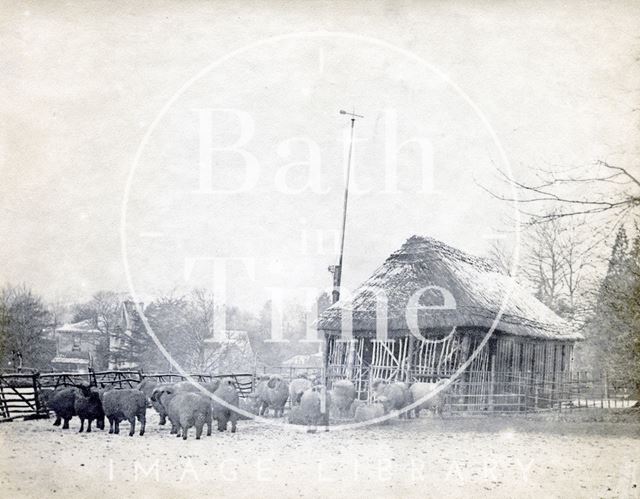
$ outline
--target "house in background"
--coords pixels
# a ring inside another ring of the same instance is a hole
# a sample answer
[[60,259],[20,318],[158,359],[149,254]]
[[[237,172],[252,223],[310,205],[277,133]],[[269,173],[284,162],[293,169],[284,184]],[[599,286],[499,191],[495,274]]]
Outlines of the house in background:
[[[138,369],[140,360],[139,341],[141,337],[145,334],[144,326],[136,308],[135,303],[131,300],[125,300],[122,304],[120,314],[120,319],[119,323],[114,330],[109,333],[109,361],[108,366],[109,370],[121,370]],[[141,309],[145,308],[143,302],[138,304]]]
[[52,361],[52,368],[57,371],[75,372],[84,371],[93,366],[93,362],[99,345],[101,335],[101,331],[93,326],[93,321],[89,319],[69,324],[65,324],[55,329],[54,333],[54,337],[56,348],[56,355]]
[[323,364],[323,356],[322,351],[314,354],[306,354],[295,355],[286,360],[282,362],[282,367],[288,368],[301,369],[320,369]]

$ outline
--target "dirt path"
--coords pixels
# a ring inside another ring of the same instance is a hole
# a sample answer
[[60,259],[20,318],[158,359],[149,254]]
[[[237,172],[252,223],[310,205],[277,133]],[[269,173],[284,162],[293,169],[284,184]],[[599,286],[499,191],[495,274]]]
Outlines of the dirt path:
[[211,437],[184,442],[168,434],[168,428],[159,428],[154,415],[145,436],[112,435],[99,431],[88,435],[75,433],[79,424],[75,419],[69,432],[52,427],[52,421],[17,422],[0,425],[0,496],[5,497],[181,497],[207,496],[212,497],[420,497],[430,496],[447,497],[484,496],[507,497],[640,497],[640,423],[563,423],[504,418],[397,421],[388,426],[358,430],[312,434],[293,432],[252,422],[241,422],[238,434],[215,434]]

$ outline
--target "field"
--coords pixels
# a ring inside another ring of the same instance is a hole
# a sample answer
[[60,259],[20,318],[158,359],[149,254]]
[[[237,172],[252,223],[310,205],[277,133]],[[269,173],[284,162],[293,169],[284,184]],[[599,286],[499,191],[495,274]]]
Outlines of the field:
[[126,432],[114,436],[102,431],[78,434],[79,421],[73,420],[67,432],[52,426],[52,419],[0,424],[0,489],[3,497],[196,497],[316,497],[330,495],[334,497],[462,497],[466,496],[527,497],[640,497],[640,414],[634,410],[556,415],[550,418],[493,417],[439,419],[430,417],[355,430],[305,433],[250,421],[240,421],[238,434],[224,433],[186,442],[169,435],[168,427],[159,427],[153,413],[145,437],[129,437]]

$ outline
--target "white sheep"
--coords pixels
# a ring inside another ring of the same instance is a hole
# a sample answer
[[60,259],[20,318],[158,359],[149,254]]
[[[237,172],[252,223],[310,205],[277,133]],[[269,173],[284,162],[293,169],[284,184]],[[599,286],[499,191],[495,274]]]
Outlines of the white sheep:
[[200,439],[205,422],[207,425],[207,436],[211,436],[212,426],[212,412],[211,399],[204,395],[187,391],[176,390],[171,386],[166,386],[155,392],[157,399],[164,408],[172,425],[171,433],[175,433],[178,437],[182,436],[183,440],[187,439],[189,429],[194,425],[196,429],[196,439]]
[[336,409],[339,416],[346,417],[348,416],[350,408],[356,397],[356,390],[354,384],[348,380],[339,380],[332,383],[331,394],[333,405]]
[[[445,399],[445,394],[443,389],[439,393],[421,402],[414,408],[415,416],[418,418],[421,410],[432,410],[435,414],[442,415]],[[437,382],[417,382],[412,384],[409,389],[414,401],[418,402],[427,396],[437,388],[447,381],[443,379]]]
[[380,396],[381,401],[370,404],[365,404],[359,405],[355,408],[354,418],[356,422],[363,422],[375,419],[382,417],[386,414],[384,402],[386,399],[382,396]]
[[129,436],[133,436],[135,432],[135,423],[137,418],[141,425],[140,432],[140,436],[144,435],[146,423],[146,410],[147,402],[145,394],[137,389],[127,389],[117,390],[113,389],[102,393],[102,402],[104,413],[110,424],[110,428],[109,433],[119,434],[119,423],[124,420],[128,421],[130,425],[130,429]]

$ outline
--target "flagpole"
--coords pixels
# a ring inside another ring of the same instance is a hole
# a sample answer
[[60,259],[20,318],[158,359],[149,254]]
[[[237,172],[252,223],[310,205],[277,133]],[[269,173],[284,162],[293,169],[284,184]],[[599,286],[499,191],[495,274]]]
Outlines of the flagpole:
[[341,281],[343,264],[344,248],[346,225],[351,165],[352,160],[353,144],[354,130],[356,118],[363,118],[363,116],[355,114],[354,112],[350,113],[340,109],[340,114],[346,115],[350,116],[351,121],[349,149],[348,153],[343,207],[340,247],[338,265],[328,268],[333,274],[333,280],[332,303],[336,303],[340,298]]

